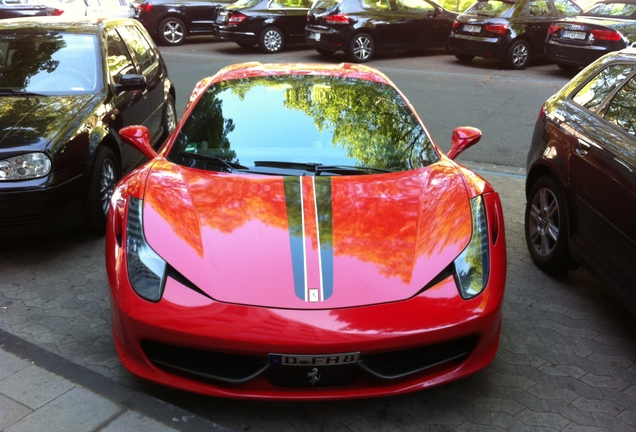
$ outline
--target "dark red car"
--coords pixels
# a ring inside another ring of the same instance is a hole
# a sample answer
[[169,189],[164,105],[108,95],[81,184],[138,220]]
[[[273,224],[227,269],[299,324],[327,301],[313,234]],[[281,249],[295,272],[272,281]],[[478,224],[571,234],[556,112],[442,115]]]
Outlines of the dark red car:
[[525,230],[528,249],[533,260],[538,267],[550,273],[562,273],[581,263],[609,286],[636,313],[636,225],[633,220],[636,213],[636,93],[636,50],[632,48],[606,55],[584,70],[544,104],[536,124],[527,163]]

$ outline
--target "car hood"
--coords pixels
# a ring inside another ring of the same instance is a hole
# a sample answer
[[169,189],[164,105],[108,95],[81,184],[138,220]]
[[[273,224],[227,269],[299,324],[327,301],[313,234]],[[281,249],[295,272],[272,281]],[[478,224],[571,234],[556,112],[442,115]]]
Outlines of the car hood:
[[0,118],[0,150],[5,150],[19,148],[26,148],[32,151],[42,151],[55,136],[77,128],[78,124],[73,119],[91,106],[94,99],[99,98],[99,95],[55,96],[10,96],[2,95],[0,99],[0,110],[3,114]]
[[280,308],[313,309],[349,307],[403,300],[418,294],[456,258],[469,242],[472,232],[472,223],[467,190],[463,176],[454,164],[447,160],[425,168],[411,171],[378,175],[294,177],[226,174],[194,170],[158,160],[148,174],[144,197],[144,233],[149,244],[169,265],[181,281],[217,301]]

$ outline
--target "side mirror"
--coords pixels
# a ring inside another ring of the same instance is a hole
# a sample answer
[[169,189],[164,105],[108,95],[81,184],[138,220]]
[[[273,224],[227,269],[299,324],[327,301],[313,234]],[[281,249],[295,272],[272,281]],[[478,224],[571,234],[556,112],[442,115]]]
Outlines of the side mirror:
[[149,159],[152,159],[158,155],[151,146],[151,140],[149,130],[144,126],[128,126],[120,129],[119,134],[123,141],[125,143],[140,151],[143,154]]
[[131,74],[121,75],[118,85],[117,83],[114,87],[115,94],[119,94],[126,91],[139,90],[145,89],[147,85],[145,77],[142,75]]
[[463,126],[465,127],[457,127],[453,132],[451,140],[451,148],[447,155],[450,159],[454,159],[465,150],[478,142],[481,138],[482,134],[480,130],[476,128]]

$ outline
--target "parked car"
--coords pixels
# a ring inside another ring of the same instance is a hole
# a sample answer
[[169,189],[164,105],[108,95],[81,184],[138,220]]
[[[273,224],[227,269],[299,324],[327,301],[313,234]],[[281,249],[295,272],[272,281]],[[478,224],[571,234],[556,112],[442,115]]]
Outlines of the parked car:
[[306,38],[308,44],[324,55],[331,55],[339,50],[345,52],[349,61],[359,63],[371,60],[378,51],[417,50],[429,48],[445,47],[452,26],[457,14],[448,10],[431,0],[317,0],[311,8],[307,17]]
[[605,0],[595,4],[580,15],[556,21],[550,26],[546,43],[546,56],[564,70],[574,70],[587,65],[609,52],[624,49],[636,41],[636,0]]
[[551,23],[559,18],[581,14],[582,10],[577,4],[569,0],[479,0],[457,18],[449,37],[449,45],[458,60],[469,63],[475,56],[503,60],[507,68],[524,69],[534,57],[543,56],[545,42]]
[[115,184],[123,174],[139,164],[142,154],[122,145],[117,131],[124,126],[141,123],[147,126],[152,138],[152,145],[156,148],[176,125],[175,92],[161,55],[144,29],[137,21],[129,19],[105,19],[61,21],[42,18],[0,20],[0,23],[0,150],[0,237],[35,235],[77,227],[79,222],[86,222],[96,231],[104,231],[109,200]]
[[463,126],[455,130],[449,155],[443,155],[406,99],[383,73],[360,65],[270,64],[247,63],[228,67],[197,84],[178,128],[158,155],[150,146],[144,126],[121,129],[121,137],[152,160],[119,184],[112,198],[106,240],[107,272],[111,290],[115,347],[124,366],[136,375],[168,386],[223,397],[300,400],[395,395],[458,379],[482,369],[493,359],[498,345],[506,270],[504,222],[498,195],[484,179],[451,160],[481,137],[480,130]]
[[133,12],[133,17],[139,20],[152,36],[161,45],[174,46],[183,44],[188,36],[203,35],[214,35],[214,23],[218,8],[234,0],[143,0],[132,4]]
[[636,313],[636,269],[633,264],[636,259],[636,225],[633,220],[636,210],[636,61],[636,50],[632,48],[608,54],[587,67],[546,102],[541,111],[535,127],[527,162],[525,230],[528,249],[533,260],[538,267],[550,273],[562,273],[581,263],[605,283]]
[[282,50],[287,46],[293,44],[305,43],[304,28],[307,22],[307,13],[311,5],[311,0],[238,0],[237,2],[220,9],[215,22],[216,34],[219,39],[234,42],[245,49],[256,45],[265,53],[276,53]]
[[19,17],[48,16],[55,16],[63,14],[63,10],[58,8],[48,6],[45,4],[37,2],[29,2],[26,0],[2,0],[0,3],[0,19],[14,18]]

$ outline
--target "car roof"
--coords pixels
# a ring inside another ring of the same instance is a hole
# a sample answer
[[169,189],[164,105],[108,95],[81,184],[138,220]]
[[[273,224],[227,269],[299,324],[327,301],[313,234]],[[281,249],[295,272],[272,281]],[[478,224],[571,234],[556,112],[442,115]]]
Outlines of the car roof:
[[14,28],[21,28],[42,29],[64,31],[74,33],[100,33],[103,28],[110,27],[127,23],[134,25],[138,25],[136,20],[129,18],[108,17],[70,18],[65,18],[61,16],[47,16],[45,17],[25,17],[5,19],[0,20],[0,30],[4,30]]
[[330,64],[316,63],[272,63],[248,62],[231,65],[224,68],[214,75],[214,81],[219,81],[244,77],[270,76],[279,75],[319,75],[338,76],[344,78],[354,78],[394,85],[382,72],[371,67],[363,65],[350,63]]

